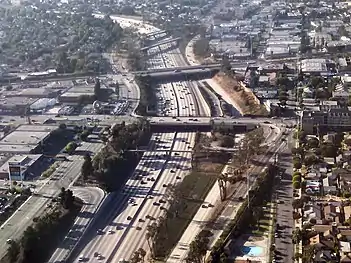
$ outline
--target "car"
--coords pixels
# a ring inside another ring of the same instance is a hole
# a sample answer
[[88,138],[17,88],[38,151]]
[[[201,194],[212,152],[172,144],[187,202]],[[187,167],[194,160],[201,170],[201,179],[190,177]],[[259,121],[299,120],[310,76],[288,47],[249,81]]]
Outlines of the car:
[[131,220],[132,218],[133,217],[129,216],[128,215],[127,220]]
[[98,252],[94,252],[94,257],[98,257],[99,255],[99,253]]
[[7,239],[6,243],[9,244],[13,243],[12,242],[12,239]]
[[114,232],[112,230],[108,230],[108,234],[113,234]]
[[83,262],[85,258],[84,257],[83,255],[80,255],[78,259],[79,262]]
[[100,253],[97,257],[98,260],[103,260],[104,258]]
[[277,233],[275,233],[274,237],[277,238],[279,238],[279,234]]

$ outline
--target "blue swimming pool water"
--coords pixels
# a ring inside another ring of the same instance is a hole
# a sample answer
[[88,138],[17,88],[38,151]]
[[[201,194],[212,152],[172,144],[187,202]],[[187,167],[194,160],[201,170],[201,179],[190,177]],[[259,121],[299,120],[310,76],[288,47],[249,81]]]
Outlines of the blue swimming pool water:
[[242,249],[241,249],[244,254],[248,256],[257,257],[262,255],[263,253],[263,249],[262,247],[252,246],[243,246]]

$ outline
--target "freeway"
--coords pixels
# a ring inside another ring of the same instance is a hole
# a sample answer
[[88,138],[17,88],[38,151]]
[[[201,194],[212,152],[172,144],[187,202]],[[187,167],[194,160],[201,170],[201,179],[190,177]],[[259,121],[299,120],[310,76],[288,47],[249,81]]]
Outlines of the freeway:
[[[27,227],[33,223],[33,218],[42,214],[47,209],[47,205],[51,200],[51,198],[56,196],[63,187],[67,188],[76,180],[80,173],[81,165],[83,161],[83,156],[79,155],[72,155],[74,156],[69,156],[67,161],[59,162],[59,166],[50,178],[43,180],[42,184],[36,192],[36,194],[28,198],[19,209],[15,211],[11,217],[0,227],[0,258],[6,253],[7,247],[6,240],[10,238],[12,239],[16,239],[20,238]],[[95,153],[101,149],[102,145],[101,143],[95,143],[83,142],[81,146],[77,150]]]
[[83,201],[83,206],[74,223],[69,232],[66,236],[63,241],[55,251],[48,262],[49,263],[64,262],[69,255],[70,252],[74,247],[88,227],[96,213],[105,196],[105,192],[101,189],[96,187],[73,187],[72,189],[74,196],[75,196]]
[[[82,244],[80,252],[74,253],[87,260],[93,258],[98,252],[101,256],[101,262],[118,262],[125,259],[129,260],[135,250],[142,247],[147,251],[145,234],[147,222],[163,214],[160,206],[168,207],[166,200],[162,199],[170,184],[174,184],[181,181],[191,168],[191,150],[195,142],[195,133],[164,133],[153,135],[148,150],[143,155],[140,162],[132,176],[127,182],[121,193],[117,194],[116,199],[112,205],[111,209],[103,218],[99,218],[97,226],[102,229],[95,234],[91,233]],[[201,94],[187,81],[158,85],[157,92],[159,99],[158,115],[181,116],[187,117],[197,115],[209,116],[209,107],[205,103]],[[171,44],[163,44],[148,50],[150,59],[148,64],[151,69],[167,68],[185,64],[179,49],[172,49]],[[163,153],[155,150],[165,149]]]

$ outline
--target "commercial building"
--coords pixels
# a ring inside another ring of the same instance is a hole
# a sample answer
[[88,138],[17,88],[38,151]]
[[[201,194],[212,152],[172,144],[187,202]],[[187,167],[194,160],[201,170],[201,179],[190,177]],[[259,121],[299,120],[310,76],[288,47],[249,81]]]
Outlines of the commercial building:
[[24,154],[33,153],[39,148],[40,144],[44,142],[48,138],[52,131],[56,130],[58,126],[56,125],[21,125],[14,131],[10,133],[0,140],[0,152],[5,153],[20,154]]
[[70,103],[77,104],[82,96],[94,96],[94,85],[78,85],[80,86],[76,86],[69,89],[59,97],[59,101],[62,103]]
[[324,58],[320,59],[305,59],[300,62],[300,69],[302,73],[314,75],[327,75],[335,71],[335,69],[336,65],[334,61],[327,59],[322,59]]
[[0,167],[0,179],[4,179],[7,178],[12,181],[20,181],[29,179],[35,177],[35,171],[42,166],[42,162],[40,161],[43,155],[37,154],[33,154],[31,155],[16,155],[12,157]]
[[302,129],[306,132],[310,134],[316,134],[319,129],[325,131],[336,131],[343,130],[351,128],[351,110],[347,107],[324,107],[321,105],[318,110],[314,111],[303,111],[301,118]]

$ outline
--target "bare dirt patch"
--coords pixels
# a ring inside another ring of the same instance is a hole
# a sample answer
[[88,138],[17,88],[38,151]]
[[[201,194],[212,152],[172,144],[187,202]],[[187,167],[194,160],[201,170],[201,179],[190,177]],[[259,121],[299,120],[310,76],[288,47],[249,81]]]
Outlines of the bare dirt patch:
[[213,78],[223,89],[233,101],[235,101],[237,107],[240,112],[244,115],[254,115],[265,116],[268,114],[266,109],[260,102],[251,90],[245,86],[242,82],[237,80],[235,76],[233,76],[220,72]]

